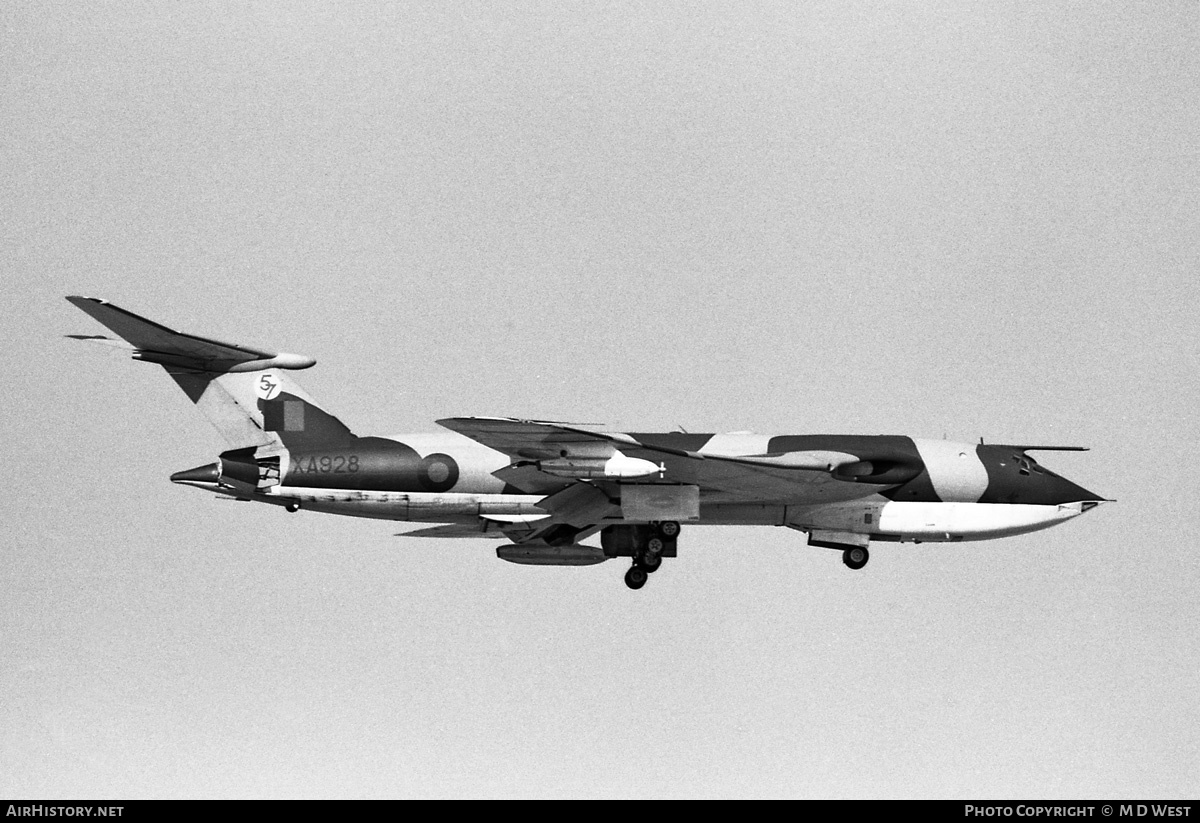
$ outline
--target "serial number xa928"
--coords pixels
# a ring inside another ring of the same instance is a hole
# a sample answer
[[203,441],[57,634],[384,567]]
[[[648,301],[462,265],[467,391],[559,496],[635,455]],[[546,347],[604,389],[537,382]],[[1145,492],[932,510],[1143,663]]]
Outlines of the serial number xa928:
[[291,471],[300,474],[350,474],[358,472],[360,468],[360,460],[358,455],[325,455],[323,456],[306,456],[298,458],[293,464]]

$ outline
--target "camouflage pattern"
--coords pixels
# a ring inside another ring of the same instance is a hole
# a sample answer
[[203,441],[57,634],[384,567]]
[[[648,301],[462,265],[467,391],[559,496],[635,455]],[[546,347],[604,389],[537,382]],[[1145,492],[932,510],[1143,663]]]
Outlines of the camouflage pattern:
[[[95,336],[73,337],[130,349],[135,359],[160,364],[231,445],[215,462],[173,474],[171,480],[218,494],[298,509],[362,517],[444,524],[414,533],[429,537],[496,536],[510,541],[497,552],[502,559],[530,565],[591,565],[617,555],[635,558],[625,582],[638,589],[663,557],[674,557],[679,522],[784,526],[808,532],[810,545],[841,549],[847,566],[861,568],[870,542],[985,540],[1045,528],[1091,509],[1104,499],[1041,466],[1027,452],[1061,447],[971,444],[897,436],[656,433],[614,433],[556,423],[503,418],[452,418],[438,421],[446,432],[392,437],[359,436],[319,405],[284,372],[313,366],[312,358],[257,350],[176,332],[100,300],[70,296],[71,302],[117,333],[121,340]],[[599,533],[602,547],[587,547],[580,542]]]

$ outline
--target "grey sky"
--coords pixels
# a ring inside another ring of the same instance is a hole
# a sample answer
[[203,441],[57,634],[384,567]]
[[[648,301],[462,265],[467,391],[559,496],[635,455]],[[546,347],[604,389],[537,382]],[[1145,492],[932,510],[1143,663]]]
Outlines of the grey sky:
[[[6,464],[13,489],[0,505],[9,538],[0,557],[0,796],[714,796],[1195,797],[1200,773],[1197,382],[1199,37],[1196,3],[418,4],[10,2],[0,9],[0,165]],[[103,331],[61,297],[95,295],[181,330],[317,356],[303,386],[360,434],[430,430],[438,416],[511,414],[651,430],[887,433],[1092,446],[1091,453],[1046,455],[1048,466],[1119,502],[1047,533],[958,547],[880,545],[862,574],[783,529],[694,528],[645,591],[628,592],[616,562],[589,569],[529,569],[499,562],[486,541],[404,541],[394,525],[224,503],[166,482],[170,472],[211,461],[223,443],[160,370],[60,336]]]

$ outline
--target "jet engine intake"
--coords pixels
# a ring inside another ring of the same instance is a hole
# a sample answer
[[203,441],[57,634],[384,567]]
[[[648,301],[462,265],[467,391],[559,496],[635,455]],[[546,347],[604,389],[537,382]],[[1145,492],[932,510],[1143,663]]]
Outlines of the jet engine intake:
[[859,460],[835,466],[831,475],[840,481],[886,485],[896,485],[906,483],[918,476],[924,468],[922,465],[889,460]]

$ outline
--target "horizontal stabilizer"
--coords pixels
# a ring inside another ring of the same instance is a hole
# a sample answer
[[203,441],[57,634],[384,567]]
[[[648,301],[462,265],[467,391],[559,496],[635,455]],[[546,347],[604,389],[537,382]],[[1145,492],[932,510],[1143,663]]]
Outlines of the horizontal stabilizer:
[[178,332],[99,299],[79,296],[70,296],[66,299],[118,335],[126,344],[101,336],[68,335],[72,338],[133,349],[135,359],[162,364],[167,367],[203,372],[218,373],[259,371],[271,368],[300,369],[311,367],[316,361],[312,358],[301,355],[267,351]]

